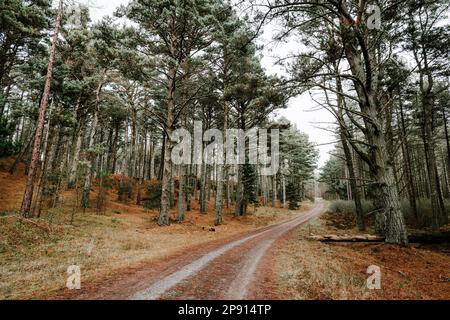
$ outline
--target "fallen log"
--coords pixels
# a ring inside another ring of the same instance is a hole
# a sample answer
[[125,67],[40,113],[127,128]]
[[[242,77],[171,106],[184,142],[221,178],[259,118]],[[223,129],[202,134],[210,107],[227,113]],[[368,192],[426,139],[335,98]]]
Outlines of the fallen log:
[[[384,242],[385,238],[381,236],[373,235],[335,235],[332,234],[328,235],[310,235],[309,240],[324,242]],[[445,233],[441,234],[431,234],[409,235],[408,239],[410,243],[415,243],[434,244],[445,243],[450,242],[450,233]]]
[[308,240],[311,240],[323,242],[383,242],[385,238],[380,236],[368,235],[321,235],[323,236],[315,235],[311,235]]

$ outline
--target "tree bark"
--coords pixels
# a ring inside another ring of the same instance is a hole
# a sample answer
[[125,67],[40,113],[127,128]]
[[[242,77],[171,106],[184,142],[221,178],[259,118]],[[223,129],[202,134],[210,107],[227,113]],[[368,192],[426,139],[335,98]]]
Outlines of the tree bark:
[[448,196],[450,196],[450,143],[448,130],[448,126],[447,119],[445,111],[445,106],[443,106],[442,109],[442,116],[444,124],[444,129],[446,144],[446,158],[445,162],[447,166],[446,170],[447,174],[446,176],[448,187]]
[[[376,223],[377,231],[386,237],[386,242],[404,245],[408,242],[406,229],[403,215],[400,209],[400,202],[393,177],[393,170],[392,163],[389,163],[389,155],[387,149],[386,137],[380,117],[384,113],[377,97],[379,74],[376,66],[377,60],[374,52],[375,48],[369,47],[366,39],[367,35],[361,34],[360,30],[346,27],[342,22],[349,17],[345,3],[338,3],[341,14],[341,35],[347,60],[354,78],[353,83],[358,96],[359,104],[361,111],[364,115],[364,134],[370,147],[369,154],[363,154],[360,149],[360,155],[365,157],[365,160],[369,166],[377,188],[380,206],[380,210],[376,216]],[[356,147],[353,143],[352,147]]]
[[[223,153],[223,157],[222,159],[223,163],[219,163],[217,167],[217,183],[215,211],[215,225],[222,225],[222,214],[223,194],[225,182],[224,178],[226,171],[226,152],[224,147]],[[228,129],[228,102],[224,100],[224,115],[223,132],[224,136],[223,141],[223,145],[226,145],[226,133]]]
[[399,135],[401,140],[403,159],[405,160],[404,169],[407,181],[407,188],[409,203],[414,216],[417,222],[419,218],[417,208],[417,200],[416,189],[412,169],[412,163],[409,146],[409,142],[407,138],[406,131],[406,125],[404,113],[403,108],[403,104],[401,100],[401,96],[399,93],[399,108],[400,114],[399,129]]
[[94,140],[97,129],[98,123],[98,117],[100,98],[100,94],[103,86],[105,82],[103,78],[106,76],[106,70],[103,76],[98,85],[96,92],[96,100],[94,108],[93,118],[91,126],[87,148],[88,154],[86,154],[86,170],[84,180],[83,190],[81,202],[81,207],[88,208],[90,204],[90,193],[91,187],[92,171],[94,156],[92,153],[92,148],[94,144]]
[[169,214],[170,206],[172,174],[172,166],[171,157],[173,146],[171,139],[173,128],[174,115],[173,114],[175,106],[175,86],[176,70],[175,66],[171,66],[169,72],[167,105],[166,132],[164,142],[164,156],[162,160],[163,164],[162,184],[161,205],[158,223],[161,226],[166,226],[170,225],[170,218]]
[[39,164],[41,141],[45,120],[45,116],[48,105],[52,79],[53,79],[53,69],[57,47],[58,36],[60,31],[63,11],[63,1],[60,0],[55,30],[52,40],[52,44],[49,57],[44,93],[41,101],[34,140],[32,156],[28,174],[26,186],[21,207],[21,213],[24,218],[28,218],[32,216],[30,211],[36,174]]
[[235,216],[240,216],[244,215],[244,185],[242,180],[243,174],[243,166],[242,164],[238,164],[238,176],[236,190],[236,199],[235,212]]
[[71,167],[69,172],[68,187],[70,189],[75,187],[76,180],[77,176],[79,161],[79,157],[83,139],[84,139],[85,130],[85,126],[83,122],[84,121],[80,121],[80,126],[77,133],[76,140],[72,156]]
[[[421,85],[423,114],[423,137],[425,156],[427,167],[428,179],[430,192],[432,212],[433,214],[432,225],[432,229],[436,231],[442,224],[446,223],[446,215],[438,174],[435,149],[434,136],[434,128],[433,101],[431,95],[431,90],[432,82],[429,78],[428,83],[428,88],[424,88],[423,84]],[[422,79],[420,83],[424,83]]]
[[354,203],[355,203],[356,217],[357,226],[360,231],[364,231],[365,229],[364,215],[362,207],[360,193],[357,186],[355,170],[352,156],[351,151],[348,145],[346,138],[341,129],[341,134],[340,132],[343,147],[344,151],[345,159],[348,170],[349,176],[349,182],[352,195]]
[[272,178],[272,207],[276,207],[277,197],[277,187],[276,174],[274,174]]

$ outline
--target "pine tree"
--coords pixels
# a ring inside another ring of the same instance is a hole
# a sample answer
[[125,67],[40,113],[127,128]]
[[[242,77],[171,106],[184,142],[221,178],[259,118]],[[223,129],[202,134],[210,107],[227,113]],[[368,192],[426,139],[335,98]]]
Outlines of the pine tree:
[[299,187],[298,183],[297,183],[291,179],[289,179],[289,181],[287,185],[286,197],[288,202],[288,208],[291,210],[297,210],[299,207],[299,202],[303,199],[301,199]]
[[179,76],[183,62],[194,52],[207,48],[211,42],[211,37],[215,28],[215,16],[221,8],[220,2],[208,0],[192,1],[143,0],[135,0],[119,12],[140,25],[139,36],[141,40],[140,45],[146,50],[149,55],[157,56],[161,59],[156,63],[161,70],[165,78],[166,96],[164,103],[165,113],[161,124],[164,131],[164,145],[162,165],[162,188],[160,216],[158,221],[159,225],[169,225],[169,214],[173,171],[171,160],[171,154],[173,146],[171,135],[177,124],[179,116],[186,105],[177,101],[177,90],[180,80]]
[[31,161],[25,190],[21,207],[21,214],[25,217],[29,217],[31,214],[31,203],[33,196],[35,178],[37,173],[40,155],[42,135],[43,131],[46,112],[48,106],[51,84],[53,76],[53,70],[56,53],[58,38],[61,26],[61,21],[63,13],[63,1],[60,0],[58,11],[58,15],[56,21],[55,30],[49,55],[48,66],[45,87],[39,109],[39,114],[34,141]]

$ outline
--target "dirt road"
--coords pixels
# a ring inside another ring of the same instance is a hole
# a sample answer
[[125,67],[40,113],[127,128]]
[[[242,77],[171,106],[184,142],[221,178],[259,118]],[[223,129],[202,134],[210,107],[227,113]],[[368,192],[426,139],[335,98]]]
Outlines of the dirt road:
[[269,294],[274,277],[274,257],[279,247],[283,246],[284,242],[294,229],[323,212],[325,205],[322,201],[317,200],[313,208],[290,220],[248,232],[239,234],[223,239],[214,240],[201,246],[195,247],[188,251],[184,250],[155,261],[151,261],[114,271],[96,280],[83,282],[81,290],[73,290],[61,289],[38,297],[42,299],[131,299],[136,300],[159,299],[256,299],[275,298]]
[[258,298],[258,286],[260,282],[258,269],[266,263],[266,256],[269,249],[286,234],[324,211],[324,203],[318,200],[314,207],[303,215],[282,223],[267,227],[213,249],[209,251],[185,265],[179,267],[178,270],[164,276],[154,282],[144,289],[128,297],[130,299],[144,300],[151,299],[239,299]]

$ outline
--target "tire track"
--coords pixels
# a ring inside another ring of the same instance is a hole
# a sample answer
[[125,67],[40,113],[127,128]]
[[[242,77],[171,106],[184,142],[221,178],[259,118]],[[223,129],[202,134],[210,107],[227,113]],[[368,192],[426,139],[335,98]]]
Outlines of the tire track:
[[[289,231],[308,221],[322,212],[324,206],[323,202],[318,201],[315,206],[302,216],[266,228],[256,233],[231,242],[209,252],[171,274],[158,280],[146,289],[130,297],[130,299],[137,300],[153,300],[161,298],[166,293],[181,283],[195,277],[199,277],[199,272],[218,258],[234,252],[241,246],[246,246],[253,245],[251,249],[242,254],[242,262],[244,267],[235,275],[234,279],[225,291],[225,298],[230,299],[244,299],[253,280],[255,271],[267,251],[276,240]],[[227,271],[236,273],[236,269]],[[217,278],[218,283],[224,283]],[[216,275],[220,278],[220,274]]]

